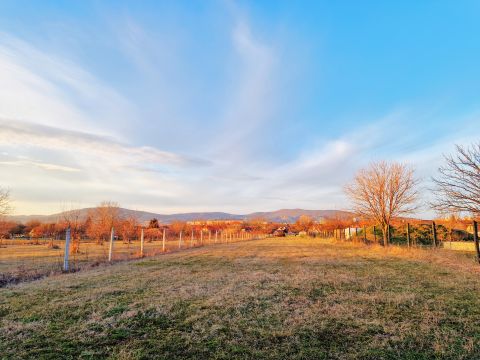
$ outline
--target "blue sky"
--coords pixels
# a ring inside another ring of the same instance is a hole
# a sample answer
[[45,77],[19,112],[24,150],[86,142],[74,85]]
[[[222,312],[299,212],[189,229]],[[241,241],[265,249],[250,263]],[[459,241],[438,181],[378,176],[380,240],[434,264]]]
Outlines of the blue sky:
[[480,3],[473,1],[382,1],[1,1],[0,8],[0,186],[11,188],[16,213],[50,213],[72,206],[91,206],[103,200],[114,200],[126,207],[162,212],[207,211],[245,212],[298,207],[313,209],[347,209],[349,204],[341,189],[359,168],[379,159],[402,161],[415,167],[426,188],[444,153],[451,153],[455,143],[467,144],[479,140],[480,48]]

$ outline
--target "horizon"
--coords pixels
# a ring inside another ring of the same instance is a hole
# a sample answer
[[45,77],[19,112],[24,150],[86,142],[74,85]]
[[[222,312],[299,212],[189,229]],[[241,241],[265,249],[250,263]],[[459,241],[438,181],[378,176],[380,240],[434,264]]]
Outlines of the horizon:
[[[200,214],[219,213],[237,216],[246,216],[259,213],[272,213],[284,211],[318,211],[322,212],[325,211],[348,212],[352,212],[351,210],[339,209],[314,209],[292,208],[285,208],[272,210],[260,211],[256,211],[245,213],[236,213],[221,211],[199,211],[191,212],[169,213],[158,213],[154,211],[127,208],[122,206],[117,207],[122,210],[127,210],[131,211],[148,213],[156,215],[169,216],[173,215],[194,214]],[[83,207],[81,208],[73,208],[59,212],[55,213],[41,214],[11,214],[6,217],[24,217],[47,216],[52,216],[61,214],[65,212],[80,210],[86,210],[95,209],[95,207]]]
[[[373,4],[317,2],[294,3],[286,1],[209,1],[197,3],[108,1],[51,1],[37,2],[5,1],[0,3],[0,81],[0,187],[10,188],[15,215],[51,215],[70,207],[93,207],[105,200],[117,201],[124,208],[163,214],[194,212],[220,212],[244,214],[282,209],[322,209],[348,211],[352,207],[342,188],[359,169],[377,160],[397,161],[414,167],[426,190],[446,154],[455,152],[454,144],[468,145],[480,139],[478,91],[480,52],[476,43],[480,33],[480,7],[476,1],[423,3],[410,2]],[[436,214],[425,205],[413,216],[431,218]],[[426,194],[421,202],[427,204],[430,194]]]

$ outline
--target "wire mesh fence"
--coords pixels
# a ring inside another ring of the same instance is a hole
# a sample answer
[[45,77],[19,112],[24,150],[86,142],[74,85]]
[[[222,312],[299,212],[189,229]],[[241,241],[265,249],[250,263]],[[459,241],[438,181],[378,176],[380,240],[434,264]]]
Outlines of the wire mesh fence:
[[[66,235],[61,238],[22,238],[3,240],[0,244],[0,286],[38,278],[67,271],[72,272],[105,264],[142,258],[207,246],[262,239],[271,235],[259,232],[207,231],[193,231],[176,233],[165,231],[156,237],[146,237],[142,234],[132,239],[126,240],[120,238],[114,234],[108,241],[88,239],[74,239],[68,244]],[[66,252],[66,245],[69,246]]]

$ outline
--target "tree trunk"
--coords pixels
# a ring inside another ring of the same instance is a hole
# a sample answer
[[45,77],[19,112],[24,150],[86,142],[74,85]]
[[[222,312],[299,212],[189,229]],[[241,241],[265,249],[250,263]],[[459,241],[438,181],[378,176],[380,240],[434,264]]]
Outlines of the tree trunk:
[[390,238],[389,229],[389,225],[387,224],[385,225],[383,225],[383,242],[385,247],[387,247],[389,243]]

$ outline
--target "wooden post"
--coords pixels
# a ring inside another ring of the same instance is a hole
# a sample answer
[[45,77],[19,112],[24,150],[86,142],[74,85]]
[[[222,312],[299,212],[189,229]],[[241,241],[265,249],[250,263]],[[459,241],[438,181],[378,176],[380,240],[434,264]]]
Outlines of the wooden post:
[[473,234],[475,246],[477,256],[477,260],[480,264],[480,248],[478,234],[478,226],[476,221],[473,221]]
[[179,234],[179,249],[181,249],[182,241],[182,235],[183,231],[181,230]]
[[165,252],[165,247],[166,243],[165,245],[166,239],[166,230],[164,227],[163,231],[162,246],[162,252]]
[[410,224],[408,223],[407,222],[406,228],[407,244],[410,249],[411,246],[410,229]]
[[387,235],[387,244],[390,245],[391,241],[391,228],[390,224],[388,224]]
[[377,242],[376,231],[376,227],[374,224],[373,228],[374,242],[375,243]]
[[113,253],[114,239],[114,229],[112,226],[111,230],[110,239],[110,243],[109,252],[108,261],[111,262],[112,260]]
[[71,229],[69,228],[67,228],[66,233],[65,249],[64,256],[64,265],[63,267],[64,271],[68,271],[69,269],[69,252],[71,233]]
[[143,257],[144,257],[144,230],[142,226],[141,233],[141,239],[140,256]]
[[203,245],[203,228],[200,232],[200,244]]
[[194,230],[192,228],[191,237],[190,246],[193,247],[194,234]]
[[433,246],[436,247],[437,245],[437,235],[436,226],[435,222],[432,222],[432,228],[433,242]]

